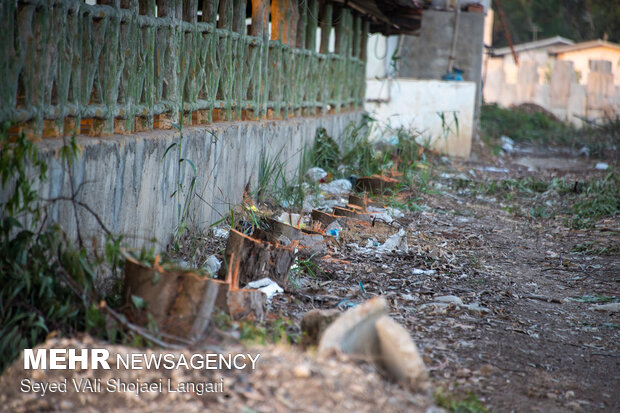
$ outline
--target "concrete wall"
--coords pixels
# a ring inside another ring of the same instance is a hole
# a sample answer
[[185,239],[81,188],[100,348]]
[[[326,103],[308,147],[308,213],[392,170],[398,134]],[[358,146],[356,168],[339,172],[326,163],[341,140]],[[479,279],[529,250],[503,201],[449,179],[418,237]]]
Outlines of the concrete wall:
[[[419,36],[405,36],[400,49],[399,76],[405,78],[428,79],[439,79],[446,74],[448,68],[455,18],[455,11],[424,10],[421,31]],[[463,78],[476,84],[476,118],[480,102],[480,87],[483,46],[484,24],[484,14],[472,12],[461,12],[456,47],[454,66],[464,71]]]
[[[418,141],[422,143],[429,139],[432,147],[450,156],[469,157],[471,150],[471,143],[474,120],[474,106],[476,86],[473,82],[466,82],[406,79],[399,78],[387,80],[367,80],[366,104],[365,108],[373,117],[379,121],[380,126],[394,128],[403,127],[417,131],[420,135]],[[458,118],[458,129],[454,117]],[[442,123],[441,114],[445,120]]]
[[400,36],[386,36],[379,34],[374,34],[369,36],[367,44],[367,50],[366,75],[367,79],[380,79],[398,76],[396,69],[399,64],[391,59],[399,46]]
[[[112,232],[124,235],[129,244],[137,247],[154,236],[163,246],[167,243],[177,224],[176,199],[170,198],[177,186],[178,174],[178,162],[176,148],[163,157],[165,150],[171,143],[179,141],[179,132],[157,130],[128,136],[115,136],[105,139],[78,137],[77,141],[83,152],[72,168],[74,188],[82,187],[76,199],[89,205]],[[313,141],[318,127],[325,127],[331,136],[339,137],[349,123],[361,121],[362,110],[311,118],[295,118],[283,121],[262,121],[212,124],[208,127],[184,127],[182,156],[192,161],[197,167],[197,192],[205,201],[195,199],[190,216],[190,223],[203,227],[219,219],[229,211],[229,207],[242,201],[243,190],[251,175],[256,182],[261,151],[265,150],[270,157],[279,155],[280,160],[287,163],[289,173],[297,169],[302,148]],[[39,185],[39,193],[44,199],[71,195],[69,175],[61,168],[59,157],[60,139],[44,140],[39,145],[40,154],[47,159],[49,167],[48,180]],[[75,239],[77,229],[73,209],[69,202],[58,202],[50,210],[50,219],[61,224],[69,235]],[[83,209],[78,209],[79,226],[82,237],[88,239],[93,236],[101,237],[102,232],[95,219]],[[189,163],[184,162],[181,171],[186,189],[192,176]]]
[[605,46],[601,46],[592,48],[573,51],[558,54],[557,59],[560,60],[564,60],[573,62],[574,69],[577,74],[580,84],[585,85],[587,84],[590,71],[590,61],[608,61],[611,65],[611,72],[614,76],[614,86],[620,86],[620,49]]
[[511,56],[490,58],[488,62],[484,86],[484,101],[490,103],[496,103],[505,107],[527,103],[535,103],[550,111],[562,120],[568,121],[577,126],[582,126],[584,118],[595,121],[608,116],[620,115],[620,87],[615,85],[615,78],[611,61],[589,60],[588,65],[588,75],[584,82],[583,75],[579,76],[572,61],[566,60],[556,60],[549,57],[546,51],[531,51],[519,54],[520,66],[515,66]]

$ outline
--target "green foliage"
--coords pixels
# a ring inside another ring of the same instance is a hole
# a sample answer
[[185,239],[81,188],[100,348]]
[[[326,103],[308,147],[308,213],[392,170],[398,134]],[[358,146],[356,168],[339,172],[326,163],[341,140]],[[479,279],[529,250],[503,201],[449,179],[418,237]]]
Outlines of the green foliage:
[[[178,251],[178,240],[188,228],[188,220],[191,209],[191,205],[197,196],[196,189],[197,173],[197,169],[194,163],[189,159],[182,157],[183,141],[183,132],[182,128],[183,122],[183,115],[179,124],[171,124],[180,132],[179,141],[171,143],[166,149],[162,157],[162,162],[172,149],[177,149],[177,173],[178,177],[176,189],[170,196],[170,198],[176,198],[177,225],[173,240],[173,245]],[[188,164],[191,169],[190,182],[186,187],[184,181],[184,173]]]
[[322,270],[313,260],[316,255],[312,255],[312,256],[306,259],[302,259],[296,258],[294,264],[291,268],[291,276],[294,278],[298,278],[303,275],[306,275],[312,278],[316,279],[320,275],[324,276],[324,277],[330,279],[329,275]]
[[[38,171],[37,179],[43,182],[46,178],[47,165],[38,158],[37,148],[21,133],[14,144],[10,143],[7,135],[8,125],[4,125],[0,131],[0,179],[3,190],[7,190],[8,198],[1,206],[2,217],[7,215],[15,217],[25,214],[33,214],[36,220],[41,216],[41,211],[36,190],[32,187],[33,177],[28,175],[29,162],[31,162],[34,170]],[[13,189],[6,188],[9,184]]]
[[586,295],[579,297],[574,297],[571,299],[578,302],[587,303],[607,303],[615,301],[615,297],[602,295],[598,294],[593,294],[595,295]]
[[[577,229],[589,228],[593,227],[596,221],[603,217],[612,217],[620,214],[620,177],[617,172],[612,171],[602,178],[584,182],[577,182],[569,183],[563,178],[554,178],[549,181],[540,180],[535,178],[492,180],[481,183],[475,183],[471,181],[464,181],[456,183],[459,188],[472,187],[474,193],[480,193],[496,196],[506,201],[511,201],[518,197],[536,200],[536,196],[554,190],[560,197],[560,201],[554,208],[537,204],[529,207],[529,217],[548,219],[560,214],[566,215],[565,222],[567,226]],[[521,208],[517,205],[510,205],[505,207],[508,212],[523,215]]]
[[270,343],[278,343],[291,344],[299,342],[300,336],[298,332],[293,332],[294,324],[290,319],[281,317],[275,319],[262,322],[258,322],[250,320],[233,321],[229,315],[222,311],[214,314],[213,319],[216,326],[220,329],[228,331],[238,331],[241,342],[247,345],[266,345]]
[[572,215],[567,222],[569,226],[576,229],[591,228],[598,219],[607,216],[617,216],[620,212],[620,178],[618,173],[611,172],[602,179],[593,180],[586,185],[578,196],[577,200],[571,206]]
[[585,241],[587,242],[577,244],[571,249],[570,253],[581,253],[585,255],[597,255],[601,256],[608,255],[612,255],[620,252],[620,245],[600,246],[598,245],[599,243],[595,241]]
[[589,123],[579,129],[571,125],[563,123],[544,113],[530,111],[519,107],[510,109],[501,108],[494,104],[481,106],[480,125],[482,138],[497,154],[501,148],[497,143],[501,136],[505,135],[518,142],[527,142],[545,144],[561,145],[579,149],[587,147],[591,156],[606,157],[612,157],[620,151],[620,116],[608,117],[597,123]]
[[258,182],[258,188],[255,193],[259,202],[263,202],[269,199],[273,200],[286,207],[290,206],[300,208],[303,204],[305,197],[305,192],[301,184],[303,177],[302,165],[304,165],[305,154],[302,151],[300,166],[292,178],[287,177],[286,162],[280,159],[281,150],[274,157],[269,157],[265,152],[261,153],[259,161]]
[[545,143],[566,143],[573,134],[571,128],[561,123],[542,113],[531,113],[527,111],[519,109],[507,109],[501,108],[494,104],[489,105],[483,105],[481,110],[480,121],[482,136],[487,140],[499,139],[501,135],[506,135],[516,141],[525,141]]
[[[452,111],[450,112],[437,112],[437,114],[441,120],[442,138],[447,139],[450,134],[459,135],[459,128],[458,111]],[[451,113],[451,116],[446,114]]]
[[[588,40],[599,39],[607,35],[612,42],[620,42],[620,6],[616,0],[581,0],[565,1],[557,0],[537,1],[503,0],[502,5],[514,43],[517,44],[533,40],[532,24],[539,26],[538,40],[559,35],[578,42]],[[495,13],[495,19],[493,34],[493,44],[497,47],[507,46],[505,35],[497,13]]]
[[[0,137],[0,175],[2,179],[2,189],[7,195],[7,201],[1,204],[0,237],[0,331],[0,372],[19,355],[21,349],[33,347],[51,333],[70,334],[76,331],[87,331],[103,337],[117,336],[115,330],[107,325],[99,309],[93,306],[95,294],[94,287],[96,266],[100,264],[103,258],[92,257],[84,247],[76,247],[67,238],[61,228],[56,225],[45,226],[46,206],[41,204],[37,191],[32,187],[32,182],[46,179],[47,166],[38,156],[35,145],[21,135],[11,144],[5,130]],[[113,266],[118,265],[120,238],[110,238],[105,249],[105,256]],[[78,150],[75,140],[61,149],[62,158],[65,165],[70,165]],[[35,171],[37,180],[27,175],[29,171]]]
[[360,176],[365,176],[380,173],[383,169],[385,159],[383,154],[375,148],[373,144],[369,139],[369,135],[371,118],[365,116],[361,123],[357,125],[353,123],[349,124],[345,130],[344,134],[343,143],[344,148],[343,151],[342,163],[348,167],[349,171]]
[[446,409],[454,413],[489,413],[489,411],[473,393],[469,393],[465,399],[457,399],[445,393],[442,387],[439,387],[435,394],[435,399],[438,406]]
[[329,136],[324,128],[318,128],[312,150],[312,163],[314,166],[322,168],[328,171],[335,171],[340,160],[340,151],[338,146],[332,137]]
[[258,181],[258,187],[256,191],[256,195],[259,202],[264,201],[268,193],[275,181],[278,174],[285,167],[279,159],[280,158],[281,150],[273,157],[269,157],[263,149],[259,158]]

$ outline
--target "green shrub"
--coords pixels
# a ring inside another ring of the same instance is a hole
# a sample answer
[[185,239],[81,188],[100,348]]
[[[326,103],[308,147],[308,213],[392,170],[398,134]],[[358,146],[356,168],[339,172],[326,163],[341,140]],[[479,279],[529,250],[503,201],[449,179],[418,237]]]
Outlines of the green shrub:
[[[14,142],[10,142],[4,127],[0,134],[0,175],[4,202],[0,204],[1,215],[0,222],[0,301],[0,373],[19,355],[22,349],[34,347],[51,333],[66,335],[79,331],[87,331],[102,337],[116,336],[116,331],[107,330],[104,315],[91,303],[98,303],[94,290],[95,269],[104,259],[91,256],[85,248],[75,246],[69,241],[60,227],[56,225],[46,225],[46,210],[32,184],[36,180],[45,181],[47,166],[38,156],[36,146],[21,135]],[[63,162],[68,164],[77,151],[77,145],[72,141],[71,145],[65,145],[61,151]],[[106,256],[118,258],[120,238],[107,246]],[[36,170],[36,179],[30,174]]]

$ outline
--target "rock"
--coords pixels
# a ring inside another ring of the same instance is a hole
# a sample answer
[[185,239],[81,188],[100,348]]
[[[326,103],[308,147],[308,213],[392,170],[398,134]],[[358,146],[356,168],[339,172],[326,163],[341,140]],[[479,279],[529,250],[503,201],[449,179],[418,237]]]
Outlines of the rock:
[[306,364],[302,364],[295,366],[293,369],[293,375],[297,378],[307,378],[311,376],[311,371],[310,367]]
[[461,368],[456,371],[456,377],[459,378],[466,378],[471,376],[472,374],[471,370],[466,368]]
[[456,296],[452,295],[448,295],[444,296],[436,297],[434,299],[435,302],[440,303],[454,304],[460,306],[464,305],[463,304],[462,299]]
[[490,375],[494,372],[495,368],[490,364],[483,364],[479,369],[478,371],[480,375],[482,375],[486,376]]
[[304,314],[301,321],[302,341],[302,346],[307,347],[313,345],[317,345],[323,333],[327,328],[341,313],[338,309],[313,309]]
[[483,171],[495,173],[508,173],[511,171],[508,169],[504,168],[500,168],[491,166],[487,166],[482,168]]
[[430,387],[427,373],[422,359],[415,344],[406,329],[387,315],[379,317],[375,322],[376,331],[379,339],[381,354],[380,359],[381,363],[390,374],[397,380],[408,385],[414,391],[428,391]]
[[594,305],[590,307],[590,310],[599,311],[619,312],[620,310],[620,302],[612,302],[614,303],[602,304]]
[[342,352],[348,354],[354,354],[366,356],[374,360],[380,352],[379,340],[376,332],[375,323],[378,318],[388,314],[389,306],[385,298],[381,297],[376,297],[350,309],[338,317],[324,332],[319,342],[318,351],[319,355],[328,355],[334,352]]

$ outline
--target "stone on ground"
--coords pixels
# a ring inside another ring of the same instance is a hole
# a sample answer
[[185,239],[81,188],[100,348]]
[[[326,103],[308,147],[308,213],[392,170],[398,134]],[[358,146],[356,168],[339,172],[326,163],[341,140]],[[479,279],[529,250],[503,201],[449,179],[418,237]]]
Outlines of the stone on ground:
[[384,368],[397,380],[408,385],[413,391],[428,391],[430,387],[428,376],[422,359],[415,344],[406,329],[389,316],[383,316],[375,321],[375,325],[380,344],[381,352],[381,360]]
[[379,340],[377,334],[375,326],[375,321],[382,316],[388,314],[389,308],[387,301],[382,297],[376,297],[348,310],[335,320],[325,331],[319,343],[318,351],[319,355],[328,355],[334,352],[339,353],[361,355],[372,359],[376,359],[380,352]]

